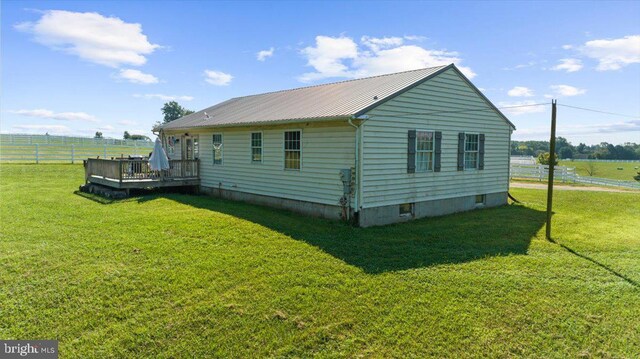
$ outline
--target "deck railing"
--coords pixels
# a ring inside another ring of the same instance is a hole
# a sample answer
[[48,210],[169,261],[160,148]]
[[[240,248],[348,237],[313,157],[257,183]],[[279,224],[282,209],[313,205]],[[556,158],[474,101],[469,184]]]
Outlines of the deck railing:
[[160,181],[190,178],[199,178],[199,171],[198,160],[169,160],[170,167],[168,170],[156,171],[151,170],[147,160],[143,159],[95,159],[91,158],[84,161],[85,171],[85,178],[88,183],[91,177],[95,177],[120,182],[124,182],[147,181],[151,180]]

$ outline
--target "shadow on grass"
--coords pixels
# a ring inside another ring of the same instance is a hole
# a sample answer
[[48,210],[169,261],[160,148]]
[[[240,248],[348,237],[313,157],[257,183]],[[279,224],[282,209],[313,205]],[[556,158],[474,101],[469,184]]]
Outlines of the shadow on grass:
[[94,195],[76,192],[81,196],[103,204],[131,201],[142,203],[164,197],[185,205],[225,214],[255,223],[316,247],[333,256],[368,273],[373,274],[445,264],[463,263],[494,256],[523,255],[527,253],[531,240],[544,225],[545,213],[518,204],[454,214],[448,216],[420,219],[405,223],[371,228],[357,228],[342,222],[313,218],[287,211],[246,203],[214,198],[203,195],[178,194],[167,191],[143,191],[135,193],[139,196],[121,200],[110,200]]
[[578,257],[586,260],[594,264],[607,271],[611,274],[627,282],[635,287],[639,287],[640,285],[639,283],[623,274],[615,270],[607,265],[600,262],[592,258],[580,253],[565,245],[560,243],[553,239],[549,239],[549,241],[560,246],[560,247],[564,249],[568,252]]
[[544,224],[545,213],[519,205],[512,205],[495,208],[455,214],[442,217],[422,219],[400,224],[370,228],[357,228],[341,222],[311,218],[290,212],[244,203],[212,198],[207,196],[169,195],[163,197],[191,206],[225,214],[255,223],[316,247],[333,256],[368,273],[380,273],[445,264],[463,263],[491,256],[526,255],[531,240]]

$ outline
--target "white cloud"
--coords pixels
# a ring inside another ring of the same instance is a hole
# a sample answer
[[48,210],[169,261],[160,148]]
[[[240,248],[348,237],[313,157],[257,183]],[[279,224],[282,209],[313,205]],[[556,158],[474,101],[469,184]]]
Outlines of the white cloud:
[[549,87],[554,91],[554,93],[558,96],[563,96],[567,97],[581,95],[586,93],[586,90],[567,85],[553,85]]
[[419,42],[423,41],[427,39],[427,37],[419,35],[405,35],[404,38],[405,39],[409,41],[415,41]]
[[566,50],[572,49],[574,47],[571,45],[563,45],[562,48]]
[[268,50],[262,50],[257,53],[257,60],[260,61],[264,61],[268,58],[273,56],[275,50],[274,47],[272,47]]
[[121,120],[117,122],[119,125],[128,126],[137,125],[137,123],[136,121],[126,120]]
[[378,51],[382,49],[400,46],[404,43],[404,38],[398,37],[388,37],[378,38],[366,36],[361,37],[361,43],[369,48],[374,51]]
[[115,77],[126,80],[132,83],[141,84],[154,84],[159,82],[159,79],[153,75],[141,72],[141,71],[133,69],[121,69]]
[[308,82],[333,77],[356,78],[444,65],[456,63],[461,71],[469,78],[473,78],[475,74],[470,68],[458,65],[462,60],[457,57],[457,53],[443,50],[429,50],[416,45],[404,45],[404,38],[396,37],[388,37],[378,38],[363,36],[360,43],[366,48],[361,50],[358,45],[353,39],[343,36],[339,37],[317,36],[315,45],[304,48],[301,53],[307,60],[307,65],[313,67],[315,71],[303,74],[298,79],[303,82]]
[[49,119],[64,121],[97,122],[97,119],[93,116],[83,112],[59,112],[57,113],[50,110],[42,109],[36,109],[30,110],[26,109],[22,109],[9,112],[29,117]]
[[517,86],[508,91],[508,96],[515,97],[530,97],[534,96],[534,94],[533,90],[529,89],[530,88],[519,86]]
[[529,61],[529,62],[522,64],[518,64],[512,67],[506,67],[502,69],[504,70],[513,70],[531,67],[536,65],[538,63],[535,61]]
[[497,107],[505,114],[514,116],[527,114],[544,112],[547,107],[542,105],[532,106],[537,102],[530,100],[525,101],[511,102],[499,102]]
[[604,40],[606,39],[588,41],[584,45],[580,47],[580,52],[588,57],[598,60],[597,70],[601,71],[616,70],[633,63],[640,63],[640,35],[631,35],[626,37],[610,40]]
[[205,77],[205,81],[213,85],[220,86],[225,86],[229,84],[233,78],[233,76],[229,74],[218,71],[210,70],[205,70],[204,73]]
[[29,133],[35,134],[47,133],[59,135],[68,134],[72,131],[69,127],[62,125],[47,125],[29,124],[24,125],[17,125],[12,127],[20,132]]
[[561,59],[559,60],[559,64],[551,68],[552,70],[559,71],[563,70],[567,72],[575,72],[580,70],[583,68],[582,61],[578,59],[570,58],[564,58],[566,59]]
[[195,98],[191,96],[182,95],[184,96],[171,95],[157,94],[135,94],[132,96],[137,98],[152,99],[158,99],[164,101],[191,101]]
[[127,23],[116,17],[107,17],[94,12],[83,13],[58,10],[46,10],[40,19],[34,22],[25,22],[14,26],[18,30],[32,34],[35,41],[55,50],[60,50],[77,56],[85,60],[95,63],[112,67],[118,67],[123,64],[139,66],[147,63],[146,55],[153,53],[160,45],[149,43],[147,36],[143,34],[141,25],[136,23]]

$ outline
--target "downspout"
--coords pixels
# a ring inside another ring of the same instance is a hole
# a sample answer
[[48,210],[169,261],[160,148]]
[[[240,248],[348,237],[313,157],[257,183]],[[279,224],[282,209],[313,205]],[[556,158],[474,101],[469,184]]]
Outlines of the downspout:
[[[361,130],[361,126],[370,118],[366,115],[356,117],[354,116],[348,119],[348,124],[356,129],[355,142],[355,171],[356,175],[355,184],[357,190],[354,193],[354,207],[355,211],[359,212],[360,200],[360,196],[361,174],[360,165],[361,161],[360,154]],[[355,119],[363,121],[359,125],[355,125],[352,121]]]

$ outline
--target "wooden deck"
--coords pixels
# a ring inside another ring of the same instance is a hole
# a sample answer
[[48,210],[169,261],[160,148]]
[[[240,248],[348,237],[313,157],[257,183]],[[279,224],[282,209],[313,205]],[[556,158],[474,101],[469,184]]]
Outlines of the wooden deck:
[[97,159],[84,159],[85,177],[86,183],[93,183],[119,189],[146,188],[150,188],[180,186],[192,186],[200,184],[199,171],[199,163],[197,159],[193,160],[170,160],[170,169],[161,171],[153,171],[149,168],[148,161],[143,159]]

